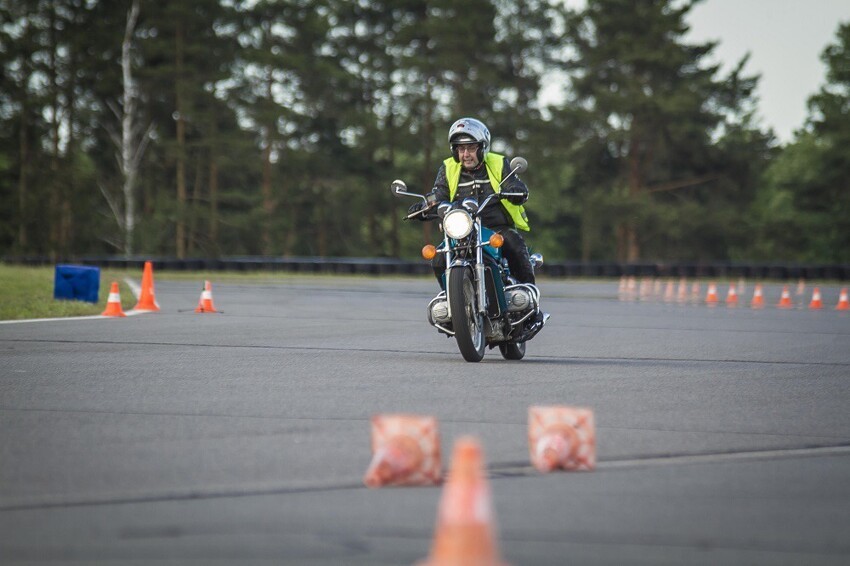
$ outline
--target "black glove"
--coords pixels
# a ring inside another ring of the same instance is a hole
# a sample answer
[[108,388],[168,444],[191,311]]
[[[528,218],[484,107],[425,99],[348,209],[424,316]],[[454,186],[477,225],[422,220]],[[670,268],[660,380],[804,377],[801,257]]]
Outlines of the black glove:
[[408,215],[412,215],[419,212],[426,206],[426,202],[417,202],[410,206],[408,210]]
[[520,196],[510,196],[505,198],[510,202],[515,205],[521,205],[525,203],[528,199],[528,189],[524,187],[515,187],[505,191],[506,193],[517,194]]

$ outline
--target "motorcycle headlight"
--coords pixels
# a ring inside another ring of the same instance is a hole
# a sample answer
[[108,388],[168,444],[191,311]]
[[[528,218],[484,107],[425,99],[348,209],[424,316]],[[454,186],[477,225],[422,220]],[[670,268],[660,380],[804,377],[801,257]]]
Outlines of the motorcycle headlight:
[[461,239],[469,235],[472,230],[473,222],[471,215],[464,210],[459,209],[455,209],[446,214],[443,221],[443,227],[446,234],[453,239]]

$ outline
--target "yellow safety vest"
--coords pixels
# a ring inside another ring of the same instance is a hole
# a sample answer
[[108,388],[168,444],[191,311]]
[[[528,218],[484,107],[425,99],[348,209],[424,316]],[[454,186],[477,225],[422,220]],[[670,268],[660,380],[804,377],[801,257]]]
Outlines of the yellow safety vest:
[[[489,152],[484,158],[484,162],[491,185],[495,193],[500,193],[500,183],[502,179],[503,168],[505,156]],[[449,189],[449,199],[453,201],[458,188],[462,165],[451,157],[444,161]],[[506,200],[500,202],[512,219],[516,227],[525,231],[530,230],[526,213],[523,206],[513,204]]]

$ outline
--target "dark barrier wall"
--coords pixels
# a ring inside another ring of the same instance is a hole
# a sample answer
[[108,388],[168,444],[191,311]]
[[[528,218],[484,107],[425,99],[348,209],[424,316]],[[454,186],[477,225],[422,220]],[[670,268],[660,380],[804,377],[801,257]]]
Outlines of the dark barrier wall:
[[[58,263],[69,263],[107,268],[143,269],[144,261],[153,261],[156,269],[184,271],[235,271],[240,272],[277,271],[308,273],[382,275],[424,275],[432,273],[430,266],[425,260],[416,261],[382,258],[330,258],[308,257],[277,258],[263,257],[231,257],[216,259],[188,259],[110,256],[97,256],[65,258],[59,261],[46,257],[24,256],[8,256],[1,259],[4,263],[24,265],[54,265]],[[809,280],[850,280],[850,265],[816,265],[745,263],[675,263],[651,262],[627,264],[608,262],[562,262],[544,264],[538,273],[551,277],[597,277],[644,276],[682,278],[729,278],[742,277],[753,279],[796,280],[801,278]]]

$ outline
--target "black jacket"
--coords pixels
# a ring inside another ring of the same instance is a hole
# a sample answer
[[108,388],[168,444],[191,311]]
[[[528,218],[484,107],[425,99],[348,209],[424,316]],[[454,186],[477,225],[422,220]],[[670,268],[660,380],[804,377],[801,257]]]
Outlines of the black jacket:
[[[462,200],[466,198],[475,198],[480,202],[494,192],[483,162],[476,169],[469,171],[462,169],[457,190],[454,201]],[[493,200],[482,213],[481,217],[483,225],[493,230],[499,230],[505,227],[515,227],[513,220],[498,200]],[[450,191],[446,174],[445,164],[441,164],[436,177],[432,193],[438,202],[448,202]],[[502,186],[502,192],[527,192],[527,187],[516,174]],[[506,156],[503,166],[503,178],[511,172],[510,163]]]

